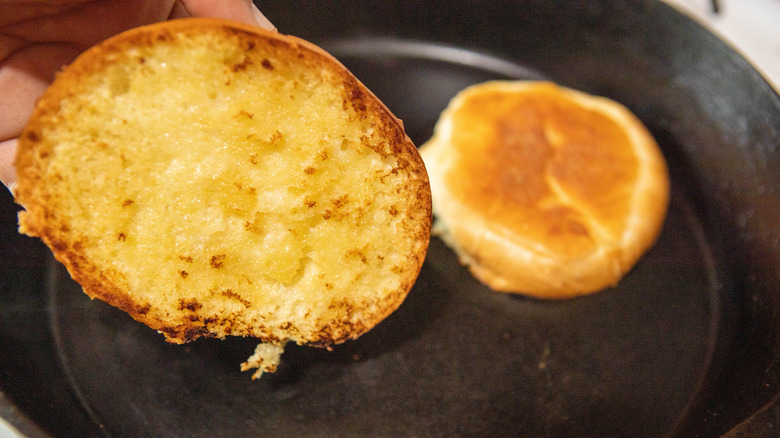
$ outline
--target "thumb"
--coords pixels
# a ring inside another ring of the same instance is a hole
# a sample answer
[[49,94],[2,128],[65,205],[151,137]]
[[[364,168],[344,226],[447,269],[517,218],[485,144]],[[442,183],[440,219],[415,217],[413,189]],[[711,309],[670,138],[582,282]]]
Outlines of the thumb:
[[171,13],[170,18],[199,17],[211,17],[228,19],[246,24],[255,25],[268,30],[276,31],[275,27],[262,13],[254,4],[251,0],[221,0],[217,2],[210,0],[178,0]]

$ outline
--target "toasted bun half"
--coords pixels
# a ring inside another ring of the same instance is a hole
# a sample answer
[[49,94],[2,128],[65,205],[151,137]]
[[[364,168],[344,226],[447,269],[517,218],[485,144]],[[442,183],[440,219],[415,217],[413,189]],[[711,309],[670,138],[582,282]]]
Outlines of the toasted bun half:
[[566,298],[595,292],[616,283],[657,239],[666,214],[669,194],[669,180],[665,161],[655,141],[641,122],[625,107],[611,100],[564,88],[548,82],[520,81],[495,81],[469,87],[454,97],[439,119],[433,136],[421,149],[431,181],[435,222],[433,231],[450,245],[477,278],[495,290],[518,293],[541,298]]
[[321,49],[300,39],[217,19],[183,19],[132,29],[90,49],[65,69],[43,95],[19,141],[15,198],[26,209],[19,214],[20,232],[41,238],[89,296],[104,300],[165,335],[169,342],[182,343],[202,337],[249,336],[282,346],[288,340],[322,347],[357,337],[378,324],[401,304],[419,273],[427,250],[431,218],[429,185],[423,162],[398,119],[338,61]]

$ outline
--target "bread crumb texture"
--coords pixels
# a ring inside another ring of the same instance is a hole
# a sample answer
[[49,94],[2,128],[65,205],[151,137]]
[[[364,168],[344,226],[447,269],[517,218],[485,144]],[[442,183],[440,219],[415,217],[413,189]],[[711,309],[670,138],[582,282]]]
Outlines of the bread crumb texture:
[[254,336],[276,345],[287,340],[322,346],[355,338],[375,325],[399,306],[417,277],[427,248],[430,223],[430,192],[422,160],[397,119],[338,62],[320,49],[301,40],[217,20],[189,19],[129,31],[88,51],[63,72],[43,97],[20,141],[16,198],[27,210],[20,214],[20,231],[43,239],[90,296],[105,300],[165,334],[169,342],[182,343],[201,337]]
[[274,373],[281,361],[281,357],[284,351],[286,341],[279,343],[261,343],[257,345],[255,351],[246,361],[241,364],[241,371],[246,371],[252,369],[256,369],[252,376],[253,380],[260,378],[265,373]]
[[652,244],[659,234],[667,209],[669,184],[666,165],[656,142],[638,119],[617,102],[544,82],[524,81],[495,81],[472,86],[458,94],[442,114],[433,138],[420,149],[430,172],[437,223],[434,231],[453,247],[478,278],[496,290],[521,293],[544,298],[562,298],[594,292],[617,282]]

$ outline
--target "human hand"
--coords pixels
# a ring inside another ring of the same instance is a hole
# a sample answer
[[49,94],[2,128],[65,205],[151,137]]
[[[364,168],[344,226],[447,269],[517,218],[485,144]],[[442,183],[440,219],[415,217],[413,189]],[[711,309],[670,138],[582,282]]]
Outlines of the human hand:
[[224,18],[259,26],[271,30],[276,29],[249,0],[3,0],[0,4],[0,97],[0,158],[0,181],[11,189],[17,178],[13,164],[18,138],[28,119],[38,98],[53,80],[56,73],[85,50],[101,41],[130,28],[169,19],[200,16]]

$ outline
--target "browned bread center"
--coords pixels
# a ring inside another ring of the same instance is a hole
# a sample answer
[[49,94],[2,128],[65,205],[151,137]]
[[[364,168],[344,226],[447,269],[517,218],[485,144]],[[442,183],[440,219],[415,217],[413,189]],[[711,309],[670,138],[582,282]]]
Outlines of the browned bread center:
[[593,251],[601,239],[593,234],[605,234],[614,239],[619,238],[631,214],[632,200],[630,195],[639,167],[630,139],[621,125],[597,110],[582,107],[576,103],[556,96],[557,90],[551,87],[541,87],[519,94],[489,91],[467,100],[452,117],[454,126],[469,127],[451,138],[452,153],[457,157],[453,165],[459,171],[448,173],[446,183],[455,197],[475,210],[483,212],[499,225],[529,238],[542,241],[548,250],[569,258]]

